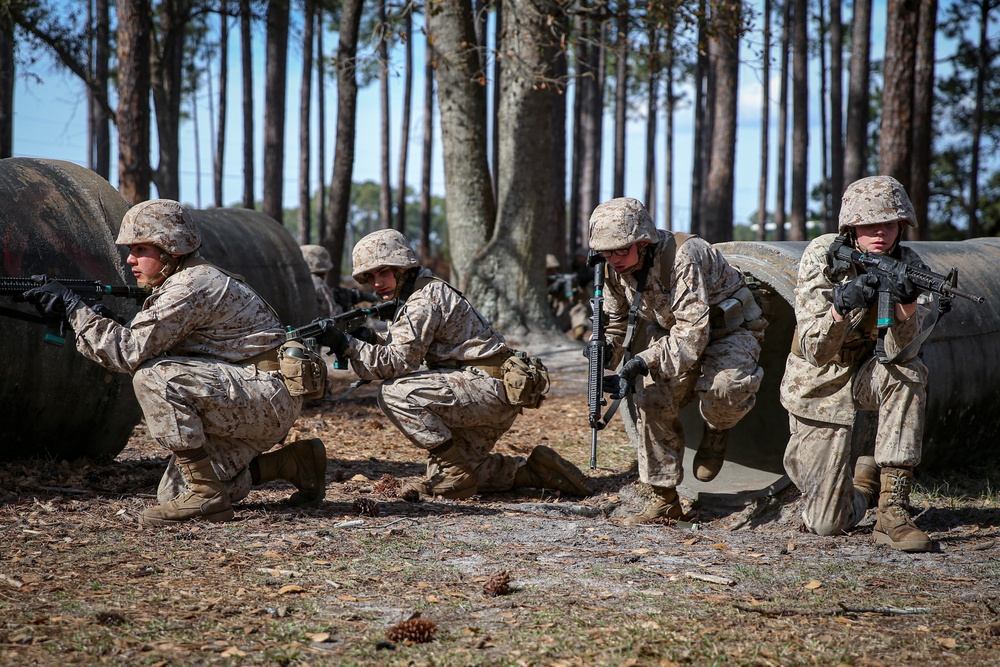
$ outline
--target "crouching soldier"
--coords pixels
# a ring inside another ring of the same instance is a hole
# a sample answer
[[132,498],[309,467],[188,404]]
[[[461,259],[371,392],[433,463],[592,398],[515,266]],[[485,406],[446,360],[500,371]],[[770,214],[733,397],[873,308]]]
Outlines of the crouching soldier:
[[427,451],[427,478],[404,486],[401,492],[415,491],[423,495],[462,500],[478,493],[504,491],[516,487],[546,488],[581,497],[590,494],[585,475],[551,448],[537,445],[526,459],[491,452],[496,442],[512,425],[522,408],[510,402],[503,377],[513,353],[503,338],[460,292],[419,264],[406,238],[396,230],[379,230],[362,238],[353,249],[353,276],[358,283],[371,286],[381,301],[399,300],[396,312],[383,340],[348,335],[331,326],[319,340],[340,357],[349,359],[352,369],[364,380],[382,380],[378,400],[383,413],[417,447]]
[[279,479],[291,481],[298,489],[290,499],[294,505],[316,502],[325,496],[326,451],[319,439],[298,441],[273,452],[267,452],[285,437],[301,410],[301,398],[291,396],[278,369],[277,350],[285,338],[277,313],[239,277],[211,265],[197,253],[202,241],[195,220],[177,201],[153,200],[138,204],[125,213],[116,243],[129,246],[127,262],[139,286],[151,290],[141,310],[127,326],[97,314],[66,287],[54,281],[23,294],[46,316],[65,317],[75,333],[77,351],[110,370],[129,373],[151,437],[172,454],[158,489],[158,505],[142,511],[140,522],[147,525],[170,525],[196,519],[218,522],[234,519],[233,502],[246,498],[251,486]]
[[310,271],[317,298],[317,315],[321,318],[329,318],[339,315],[344,311],[340,303],[336,300],[334,292],[327,282],[327,277],[333,266],[332,260],[329,253],[325,247],[319,245],[307,244],[300,247],[304,259]]
[[758,362],[765,321],[740,271],[706,242],[696,237],[657,230],[646,208],[635,198],[618,198],[598,205],[590,219],[589,238],[591,249],[601,253],[609,266],[603,298],[609,319],[604,343],[610,346],[610,367],[616,367],[632,342],[628,329],[629,310],[636,310],[634,357],[623,364],[617,375],[605,376],[605,390],[618,400],[634,389],[639,479],[650,485],[656,497],[642,512],[625,520],[630,524],[681,516],[682,508],[675,489],[683,477],[684,436],[677,415],[689,403],[696,399],[706,427],[693,462],[695,478],[710,482],[723,466],[729,431],[753,408],[763,374]]

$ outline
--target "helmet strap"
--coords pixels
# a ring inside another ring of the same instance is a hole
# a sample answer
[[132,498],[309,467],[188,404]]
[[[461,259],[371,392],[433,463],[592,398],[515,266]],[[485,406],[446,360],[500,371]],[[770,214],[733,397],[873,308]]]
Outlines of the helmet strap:
[[161,249],[159,259],[163,265],[162,269],[144,286],[150,288],[157,287],[163,283],[167,278],[175,272],[183,257],[176,257]]

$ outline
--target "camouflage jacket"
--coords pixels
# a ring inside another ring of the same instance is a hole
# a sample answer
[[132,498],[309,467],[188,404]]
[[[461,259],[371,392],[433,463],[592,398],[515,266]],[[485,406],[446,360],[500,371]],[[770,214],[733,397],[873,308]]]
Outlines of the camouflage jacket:
[[[369,344],[355,338],[351,339],[345,354],[351,361],[352,369],[363,379],[388,379],[402,376],[415,371],[424,363],[430,368],[457,367],[466,362],[487,358],[507,349],[505,338],[493,330],[488,321],[456,290],[441,280],[433,280],[418,289],[401,305],[388,328],[385,345]],[[428,269],[421,268],[418,277],[434,277]]]
[[[710,340],[709,309],[732,295],[745,284],[743,274],[728,262],[719,251],[700,238],[691,238],[677,248],[673,265],[669,273],[669,285],[662,285],[661,259],[668,232],[660,230],[660,242],[653,249],[656,254],[640,298],[638,316],[640,322],[653,323],[668,333],[652,341],[647,348],[636,355],[647,363],[653,380],[675,382],[697,368],[701,357]],[[617,365],[623,353],[621,346],[626,333],[628,313],[637,288],[636,271],[623,275],[609,269],[604,294],[609,321],[606,331],[606,340],[616,348],[611,366]]]
[[146,300],[142,309],[126,327],[99,315],[89,308],[81,307],[72,311],[70,323],[76,333],[76,348],[86,357],[113,371],[131,372],[150,359],[163,356],[183,356],[239,363],[279,346],[285,338],[279,318],[270,306],[246,284],[228,275],[198,256],[187,258]]
[[[795,298],[796,333],[780,388],[781,403],[791,413],[811,419],[841,424],[852,424],[854,417],[852,380],[859,366],[872,356],[877,335],[875,308],[858,309],[850,313],[840,322],[836,322],[831,314],[834,284],[827,259],[827,250],[837,235],[827,234],[814,239],[805,249],[800,263]],[[929,313],[926,294],[918,299],[917,313],[905,321],[896,321],[886,333],[886,354],[893,356],[919,334]],[[901,260],[920,268],[927,268],[912,249],[900,246]],[[858,275],[856,268],[851,265],[839,282],[850,281]],[[914,371],[900,366],[897,371],[918,378]]]

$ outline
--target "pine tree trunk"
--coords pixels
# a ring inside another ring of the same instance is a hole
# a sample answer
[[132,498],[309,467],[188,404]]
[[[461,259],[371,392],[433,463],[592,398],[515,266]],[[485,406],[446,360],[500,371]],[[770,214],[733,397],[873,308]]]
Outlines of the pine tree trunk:
[[298,244],[303,245],[310,243],[312,217],[311,213],[310,162],[310,137],[311,133],[310,122],[313,58],[314,9],[315,5],[314,0],[304,0],[303,32],[302,41],[302,74],[299,104],[299,133],[298,226]]
[[777,154],[775,206],[774,218],[775,226],[775,241],[785,241],[786,210],[786,191],[788,158],[787,149],[788,127],[788,109],[789,65],[791,25],[792,17],[790,1],[785,1],[783,6],[782,17],[782,36],[781,40],[778,123],[777,136]]
[[790,221],[790,241],[807,241],[806,221],[808,193],[808,66],[808,43],[807,36],[808,4],[807,0],[793,0],[793,9],[792,40],[793,44],[792,83],[793,108],[791,198]]
[[756,238],[760,241],[766,240],[767,214],[767,196],[768,186],[770,97],[770,53],[772,0],[765,0],[763,18],[762,73],[761,77],[763,90],[761,116],[761,141],[760,174],[758,184],[757,228]]
[[253,80],[252,52],[251,37],[251,17],[250,0],[240,0],[241,54],[242,81],[243,151],[243,207],[249,209],[255,209],[254,180],[254,147]]
[[932,146],[934,135],[933,108],[934,104],[935,38],[937,23],[937,0],[920,0],[914,88],[913,154],[911,165],[911,183],[908,193],[915,210],[918,225],[915,235],[916,240],[931,241],[928,216],[929,189]]
[[886,50],[883,62],[884,74],[884,85],[882,97],[882,115],[879,138],[879,173],[895,177],[907,190],[910,185],[910,167],[913,149],[913,111],[917,21],[917,5],[906,0],[887,0]]
[[263,211],[281,225],[283,219],[284,136],[286,103],[289,12],[289,0],[271,0],[268,6],[266,38],[265,95],[263,165]]
[[404,11],[403,22],[405,63],[404,68],[403,99],[400,140],[400,152],[399,157],[396,198],[396,215],[395,228],[405,235],[406,231],[406,196],[407,192],[406,179],[406,174],[408,159],[408,149],[410,130],[413,80],[412,20],[412,7],[407,7]]
[[628,72],[627,56],[629,48],[628,39],[628,0],[619,0],[617,23],[617,30],[615,54],[616,63],[615,74],[615,107],[613,193],[615,198],[624,196],[625,186],[626,137]]
[[839,225],[839,215],[842,195],[845,188],[844,176],[843,81],[843,40],[841,0],[831,0],[830,7],[831,12],[830,23],[830,69],[831,73],[830,94],[830,171],[831,217],[835,225]]
[[117,42],[118,48],[118,106],[117,110],[119,147],[118,160],[119,172],[118,176],[119,190],[125,200],[132,206],[150,198],[150,109],[149,105],[150,87],[150,11],[148,0],[118,0],[117,8],[118,14]]
[[420,213],[418,255],[421,263],[426,264],[431,260],[430,232],[431,228],[431,182],[432,170],[434,94],[434,54],[430,39],[425,39],[424,68],[424,80],[425,84],[423,104],[423,119],[420,197],[419,212]]
[[388,41],[389,37],[387,19],[386,0],[377,0],[377,7],[378,25],[376,31],[378,42],[377,46],[380,102],[380,188],[379,209],[380,227],[385,228],[393,227],[390,170],[390,108],[388,72]]
[[711,137],[709,166],[705,192],[704,239],[712,243],[731,240],[733,235],[734,178],[738,98],[739,39],[741,7],[741,0],[726,0],[717,4],[713,18],[714,28],[709,44],[710,56],[713,72],[713,129]]
[[854,0],[852,27],[852,41],[844,164],[844,189],[867,174],[869,105],[871,18],[871,0]]
[[219,86],[218,129],[216,137],[216,145],[213,168],[213,192],[214,206],[220,208],[224,206],[223,194],[224,158],[225,151],[228,102],[228,95],[229,17],[229,0],[223,0],[220,16],[219,71]]

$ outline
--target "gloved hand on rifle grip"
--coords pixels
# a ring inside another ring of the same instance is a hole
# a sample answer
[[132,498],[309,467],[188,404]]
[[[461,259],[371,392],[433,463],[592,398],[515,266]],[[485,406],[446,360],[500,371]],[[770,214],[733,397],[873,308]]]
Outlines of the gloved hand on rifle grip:
[[845,316],[854,309],[870,307],[875,300],[877,292],[878,279],[875,275],[867,274],[861,274],[852,280],[844,283],[839,283],[834,286],[833,303],[835,309],[840,315]]
[[905,267],[901,263],[900,270],[896,272],[887,280],[888,284],[888,289],[894,300],[902,304],[913,304],[919,296],[921,292],[907,276],[905,271]]
[[91,306],[91,309],[100,316],[106,318],[110,319],[121,325],[126,325],[127,320],[113,311],[107,306],[102,303],[96,303]]
[[58,281],[50,280],[41,286],[25,291],[22,296],[25,301],[34,305],[43,317],[52,318],[64,318],[82,304],[81,297]]
[[380,340],[378,334],[370,327],[363,325],[349,332],[351,336],[369,344],[379,344]]
[[613,375],[605,376],[603,382],[603,391],[609,394],[612,399],[617,400],[622,399],[631,389],[636,380],[640,376],[647,376],[649,373],[649,368],[645,361],[639,357],[635,357],[624,364],[618,375]]
[[348,344],[350,337],[334,325],[332,321],[328,320],[322,320],[321,325],[323,329],[322,333],[316,336],[317,342],[330,348],[330,352],[338,357],[342,356]]

